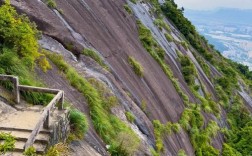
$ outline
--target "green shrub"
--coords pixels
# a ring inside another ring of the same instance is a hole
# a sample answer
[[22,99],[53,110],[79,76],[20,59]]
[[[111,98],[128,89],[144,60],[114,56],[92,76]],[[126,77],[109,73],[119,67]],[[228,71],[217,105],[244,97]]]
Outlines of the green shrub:
[[207,98],[208,104],[212,111],[212,114],[213,112],[215,116],[218,117],[219,116],[221,112],[219,104],[215,102],[215,101],[210,98]]
[[223,155],[233,154],[240,155],[250,155],[252,150],[251,146],[252,144],[250,140],[252,139],[252,124],[250,112],[248,110],[243,101],[239,95],[235,95],[237,96],[234,96],[231,102],[232,107],[229,107],[229,110],[227,115],[228,119],[228,124],[229,122],[230,128],[226,130],[226,140],[227,138],[226,144],[223,149],[224,154]]
[[107,65],[106,65],[102,59],[94,50],[86,48],[86,49],[83,50],[82,54],[91,58],[97,62],[98,64],[106,69],[108,69]]
[[159,27],[159,29],[163,29],[162,28],[166,30],[167,32],[171,32],[171,30],[168,24],[166,23],[161,19],[156,19],[154,22],[155,25]]
[[179,55],[179,59],[181,66],[182,70],[182,74],[183,74],[185,80],[189,86],[193,86],[195,83],[195,79],[197,75],[197,73],[195,67],[193,63],[188,56]]
[[125,114],[127,118],[128,121],[132,123],[135,121],[135,117],[132,113],[127,111]]
[[61,9],[57,9],[60,14],[63,15],[64,13],[65,12]]
[[47,60],[45,56],[41,57],[40,56],[39,62],[40,63],[38,63],[41,69],[45,72],[47,71],[47,70],[52,68],[48,61]]
[[96,87],[96,89],[100,96],[101,94],[101,98],[103,105],[103,106],[106,110],[110,110],[113,107],[117,106],[119,102],[116,96],[113,94],[111,92],[103,83],[94,78],[89,78],[88,81],[95,89]]
[[37,156],[36,151],[36,149],[32,146],[28,148],[28,150],[27,148],[23,154],[25,156]]
[[227,144],[225,142],[223,145],[222,156],[242,156],[242,154]]
[[171,126],[173,132],[178,133],[180,130],[180,125],[177,123],[172,124],[172,128]]
[[185,42],[181,42],[181,45],[186,49],[184,50],[188,50],[188,44]]
[[221,103],[223,107],[224,105],[224,108],[227,108],[229,104],[229,99],[225,92],[224,91],[221,86],[217,85],[216,84],[215,89],[217,93],[218,98],[220,99],[220,103]]
[[163,48],[159,47],[155,47],[155,51],[159,57],[160,59],[164,60],[165,56],[165,50]]
[[195,57],[197,61],[200,65],[204,72],[209,78],[211,73],[209,65],[206,63],[202,57],[196,55]]
[[56,9],[57,5],[55,1],[56,0],[46,0],[46,4],[51,8]]
[[69,156],[70,154],[68,145],[64,143],[60,142],[60,143],[53,145],[55,146],[50,147],[45,156]]
[[49,147],[51,148],[47,151],[46,156],[60,156],[60,154],[57,150],[57,149],[53,147]]
[[200,87],[200,85],[194,85],[193,88],[195,91],[199,91]]
[[137,3],[137,0],[131,0],[129,1],[135,4]]
[[179,57],[180,65],[181,63],[182,73],[183,75],[185,80],[190,87],[191,92],[193,93],[195,97],[199,99],[201,103],[201,105],[204,111],[208,113],[213,113],[218,116],[219,116],[220,110],[219,105],[214,102],[211,98],[211,96],[208,96],[206,95],[207,99],[199,94],[198,90],[199,90],[202,85],[203,92],[206,94],[207,94],[204,88],[204,86],[202,83],[200,87],[199,85],[195,85],[195,80],[198,76],[196,69],[193,63],[188,56],[185,56],[178,52],[177,52]]
[[141,106],[140,106],[142,110],[146,113],[147,109],[147,102],[144,100],[141,101]]
[[160,156],[160,154],[152,148],[151,147],[150,151],[152,155],[153,156]]
[[114,144],[110,146],[108,150],[111,155],[114,156],[127,156],[130,154],[123,148],[122,144],[116,145],[118,144],[114,145]]
[[78,110],[76,109],[71,109],[70,112],[69,117],[71,129],[72,133],[76,135],[79,139],[82,139],[85,133],[87,132],[88,128],[88,123],[86,118],[84,114]]
[[157,14],[158,18],[162,18],[161,14],[162,10],[161,10],[159,1],[157,0],[149,0],[151,3],[153,8],[152,9],[153,12]]
[[132,11],[130,7],[126,4],[125,3],[124,8],[131,16],[132,12]]
[[190,123],[191,117],[191,110],[188,108],[186,108],[183,112],[180,118],[180,121],[179,122],[184,129],[189,130],[191,127]]
[[120,149],[119,151],[124,151],[122,152],[117,152],[120,156],[123,155],[127,153],[127,155],[133,155],[137,150],[140,147],[139,140],[138,138],[133,138],[135,137],[126,132],[120,132],[118,135],[117,139],[117,143],[120,143],[118,144],[113,144],[117,146],[116,147]]
[[164,135],[166,134],[170,135],[174,132],[176,133],[180,131],[180,125],[177,123],[175,123],[167,122],[165,125],[159,122],[161,121],[157,120],[153,120],[154,134],[155,135],[156,147],[157,153],[160,153],[164,151],[164,147],[163,140],[162,140]]
[[193,74],[194,72],[195,74],[195,70],[194,66],[187,66],[182,68],[182,73],[184,76],[184,78],[187,84],[190,85],[194,85],[195,82],[195,78]]
[[162,152],[164,149],[164,145],[162,139],[163,128],[164,128],[162,124],[161,125],[160,121],[156,120],[153,121],[154,132],[156,144],[156,148],[158,153]]
[[182,149],[180,149],[177,156],[187,156],[184,150]]
[[218,86],[219,84],[222,88],[229,89],[231,84],[230,83],[227,77],[222,77],[217,79],[216,79]]
[[163,132],[168,134],[169,135],[173,134],[172,133],[172,123],[171,122],[167,122],[165,125],[161,125],[163,126],[162,130],[163,128]]
[[14,149],[16,140],[15,141],[15,136],[14,138],[11,134],[0,132],[0,140],[4,142],[0,143],[0,154],[4,154],[9,151],[12,151]]
[[217,134],[217,132],[219,129],[218,125],[215,122],[211,121],[209,123],[206,128],[207,129],[203,129],[204,121],[204,119],[201,113],[199,107],[198,109],[197,105],[190,108],[185,109],[181,116],[180,123],[189,133],[190,135],[191,142],[195,150],[196,156],[205,155],[210,155],[217,156],[219,155],[219,151],[211,146],[210,144],[211,142],[211,137]]
[[220,129],[217,123],[216,122],[211,120],[208,124],[205,130],[206,135],[211,137],[215,137],[217,134],[217,133]]
[[[38,51],[39,46],[37,40],[38,35],[39,33],[36,28],[35,24],[30,22],[27,16],[18,15],[15,9],[11,6],[9,1],[6,1],[6,3],[0,7],[0,28],[1,26],[0,33],[0,38],[2,42],[1,44],[5,47],[9,48],[12,51],[18,54],[22,60],[24,64],[30,67],[34,67],[35,62],[41,55]],[[1,48],[2,50],[2,45]]]
[[172,42],[173,40],[173,38],[170,34],[166,33],[165,32],[165,36],[168,42]]
[[135,58],[131,57],[129,57],[128,61],[131,66],[133,69],[136,75],[140,76],[138,77],[143,77],[144,73],[144,70],[142,66]]
[[220,155],[219,150],[215,149],[214,147],[209,145],[204,145],[206,146],[201,146],[203,147],[199,149],[196,153],[197,156],[199,155],[206,156],[219,156]]
[[[1,74],[15,75],[19,77],[20,84],[24,85],[39,86],[45,86],[35,78],[33,71],[33,66],[34,68],[36,60],[40,66],[45,72],[50,66],[48,62],[43,55],[38,52],[38,44],[37,40],[39,32],[37,30],[35,24],[31,23],[26,16],[22,16],[17,14],[13,7],[9,6],[9,1],[6,1],[6,3],[0,7],[0,14],[3,16],[0,16],[0,38],[1,42],[0,51],[0,70]],[[21,94],[27,102],[34,104],[47,104],[53,97],[47,94],[27,92],[21,92]],[[8,83],[3,83],[7,89],[11,89],[14,87]]]

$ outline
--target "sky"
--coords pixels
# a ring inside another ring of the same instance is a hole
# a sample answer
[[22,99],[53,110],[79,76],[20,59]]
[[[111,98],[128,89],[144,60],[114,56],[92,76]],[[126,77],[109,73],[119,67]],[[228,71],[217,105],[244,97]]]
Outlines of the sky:
[[182,7],[182,5],[185,9],[202,10],[210,10],[218,8],[223,8],[223,7],[227,8],[231,8],[248,9],[252,9],[252,0],[174,0],[178,5],[178,6]]

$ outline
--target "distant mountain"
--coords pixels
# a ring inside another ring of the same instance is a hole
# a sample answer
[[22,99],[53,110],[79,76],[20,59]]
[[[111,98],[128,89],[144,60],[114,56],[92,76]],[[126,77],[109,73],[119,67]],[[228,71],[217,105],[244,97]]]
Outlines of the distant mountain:
[[221,9],[217,9],[208,11],[188,10],[186,8],[185,12],[185,16],[194,22],[210,22],[219,23],[219,22],[227,24],[239,24],[252,25],[252,10],[231,9],[229,8],[219,8]]

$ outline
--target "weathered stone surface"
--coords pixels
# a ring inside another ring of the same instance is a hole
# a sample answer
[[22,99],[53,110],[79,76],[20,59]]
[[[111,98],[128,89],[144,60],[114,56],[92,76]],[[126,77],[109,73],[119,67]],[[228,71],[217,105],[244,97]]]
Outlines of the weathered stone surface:
[[49,146],[52,146],[60,142],[65,142],[67,138],[70,131],[69,118],[69,111],[67,110],[62,110],[64,111],[58,111],[53,113],[56,115],[53,115],[50,127],[50,131],[51,131],[49,142]]
[[[0,116],[2,116],[4,114],[10,113],[16,111],[14,108],[8,105],[2,101],[1,101],[0,102]],[[1,99],[1,98],[0,96],[0,101]]]

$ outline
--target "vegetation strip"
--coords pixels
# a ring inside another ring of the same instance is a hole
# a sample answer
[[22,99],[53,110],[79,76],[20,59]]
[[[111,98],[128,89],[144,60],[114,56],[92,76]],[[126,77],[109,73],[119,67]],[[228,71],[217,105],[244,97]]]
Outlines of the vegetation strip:
[[[178,93],[181,93],[185,103],[189,106],[189,101],[187,101],[188,97],[181,91],[177,81],[174,79],[172,71],[169,68],[158,56],[154,49],[158,46],[154,39],[151,36],[151,32],[138,21],[139,33],[139,37],[143,44],[143,45],[146,49],[161,66],[166,74],[172,81]],[[219,151],[213,148],[210,144],[210,139],[212,135],[208,134],[206,134],[207,130],[207,129],[204,130],[202,126],[189,125],[190,119],[188,118],[184,118],[181,122],[185,124],[184,122],[185,122],[187,123],[187,127],[190,127],[190,129],[194,129],[199,133],[195,136],[194,133],[189,133],[191,137],[191,141],[196,150],[197,155],[204,154],[208,153],[209,154],[218,155]],[[196,70],[193,64],[188,57],[182,57],[180,54],[180,61],[182,65],[182,72],[185,77],[185,81],[190,85],[188,86],[194,86],[195,80],[197,76]],[[212,108],[210,108],[208,100],[210,100],[211,106],[215,108],[215,102],[211,100],[211,97],[207,100],[203,97],[198,94],[194,87],[191,87],[191,89],[197,98],[201,99],[200,100],[203,104],[203,108],[212,112]],[[160,126],[154,126],[154,131],[156,139],[156,145],[157,151],[159,154],[162,150],[163,145],[161,137],[161,133],[160,130],[158,130]],[[219,129],[217,124],[215,124],[217,123],[212,121],[208,124],[209,128],[217,127],[214,132],[216,136],[216,134]],[[196,140],[195,144],[195,140],[199,139],[204,136],[209,139],[207,139],[200,146]],[[191,104],[190,107],[188,107],[188,111],[195,112],[192,107],[195,104]],[[183,47],[187,50],[188,46],[185,42],[182,42]],[[201,116],[202,116],[200,111],[198,109],[198,114],[195,119]],[[155,21],[156,25],[160,27],[159,23],[163,23],[157,20]],[[168,41],[171,41],[171,39],[166,33],[166,37]],[[203,117],[201,117],[203,122]],[[155,125],[159,125],[161,124],[157,124]],[[202,152],[203,149],[203,153]]]
[[169,79],[170,79],[179,95],[181,96],[183,100],[185,105],[187,105],[189,104],[189,100],[188,96],[184,93],[180,87],[178,80],[175,77],[174,79],[173,73],[169,66],[164,62],[164,57],[165,53],[164,51],[158,44],[152,36],[152,35],[149,29],[144,26],[140,21],[137,21],[138,28],[140,41],[141,41],[144,47],[149,53],[156,61],[161,67],[164,72]]
[[[102,95],[99,91],[95,89],[91,83],[87,80],[79,75],[74,69],[64,62],[63,58],[59,55],[49,53],[45,53],[55,65],[64,73],[66,77],[69,81],[72,86],[79,90],[83,94],[87,101],[89,105],[91,118],[94,126],[96,130],[106,143],[110,145],[109,150],[112,155],[117,153],[123,155],[132,154],[139,146],[140,141],[136,134],[123,122],[118,118],[110,113],[109,107],[106,107],[106,103],[103,103],[108,100],[103,100]],[[127,139],[124,141],[125,137]]]
[[[219,78],[215,78],[215,88],[220,101],[219,102],[225,109],[228,114],[227,119],[230,128],[225,128],[221,130],[225,135],[226,139],[225,138],[226,143],[223,144],[223,148],[222,153],[223,156],[244,155],[249,155],[249,151],[251,151],[251,142],[248,142],[248,137],[252,135],[250,128],[251,117],[239,95],[238,94],[238,79],[243,79],[250,87],[252,83],[251,78],[252,72],[248,70],[248,67],[232,61],[223,57],[218,51],[214,49],[214,46],[208,44],[206,39],[202,36],[198,34],[195,28],[188,19],[183,16],[183,9],[179,9],[173,0],[168,0],[162,5],[158,5],[158,0],[150,0],[156,8],[155,10],[161,10],[176,26],[189,42],[203,57],[214,65],[223,75],[223,76]],[[202,131],[203,138],[199,140],[195,140],[195,135],[191,135],[191,141],[196,151],[196,155],[219,155],[217,151],[208,145],[203,143],[204,146],[198,146],[199,141],[205,138],[210,138],[203,135],[206,132]],[[193,53],[206,74],[210,77],[210,71],[209,67],[202,58],[197,57],[197,53]],[[210,104],[214,102],[212,102],[207,99],[204,100],[194,92],[197,98],[199,98],[204,105],[204,101],[209,102],[211,108],[211,105],[215,105],[212,109],[215,114],[217,110],[217,115],[219,110],[214,108],[217,104]],[[214,128],[217,131],[216,124],[211,122],[208,129]],[[191,129],[192,133],[188,134],[194,134],[199,130]],[[181,122],[184,123],[183,116],[182,116]],[[184,114],[188,110],[185,110]],[[187,122],[189,118],[186,120]]]

